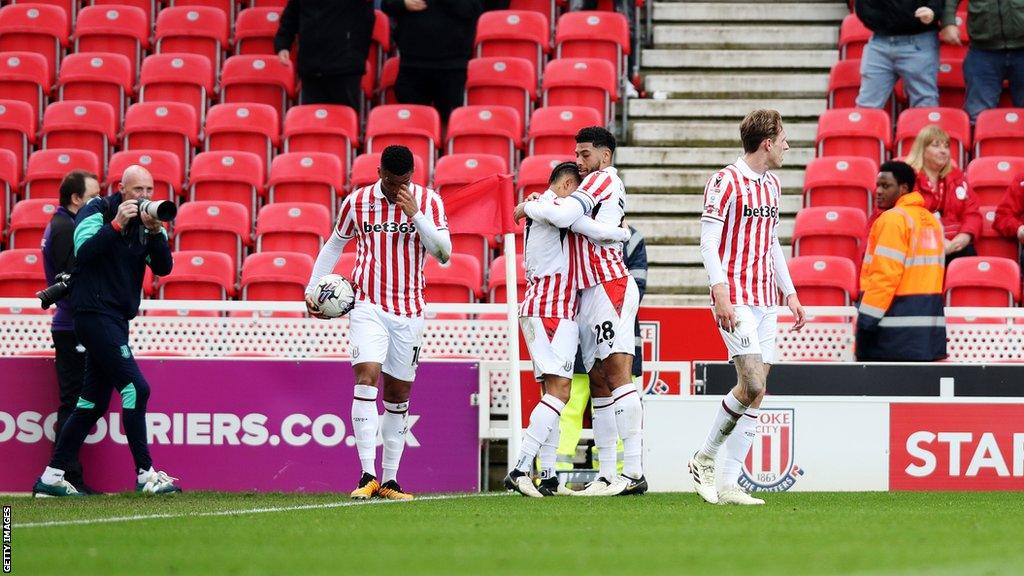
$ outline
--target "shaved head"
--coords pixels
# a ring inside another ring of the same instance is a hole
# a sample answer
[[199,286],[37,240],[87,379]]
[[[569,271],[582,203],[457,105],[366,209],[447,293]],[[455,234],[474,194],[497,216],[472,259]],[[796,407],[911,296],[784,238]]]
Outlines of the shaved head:
[[126,200],[132,200],[142,198],[149,199],[152,195],[154,188],[154,182],[151,173],[145,168],[139,165],[130,165],[125,170],[122,175],[120,186],[120,190]]

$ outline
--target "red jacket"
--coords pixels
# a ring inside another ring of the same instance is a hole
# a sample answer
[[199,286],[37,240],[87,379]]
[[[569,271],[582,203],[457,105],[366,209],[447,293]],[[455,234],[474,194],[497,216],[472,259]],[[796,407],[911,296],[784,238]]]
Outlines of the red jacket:
[[1020,173],[1013,179],[997,208],[993,227],[1000,235],[1016,239],[1019,228],[1024,224],[1024,173]]
[[[961,232],[972,235],[972,242],[980,236],[982,228],[982,218],[977,198],[967,185],[961,170],[953,166],[950,173],[944,178],[938,180],[934,189],[924,170],[918,172],[914,191],[920,192],[925,202],[924,207],[930,212],[939,212],[945,238],[950,241]],[[883,211],[877,208],[869,219],[869,228]]]

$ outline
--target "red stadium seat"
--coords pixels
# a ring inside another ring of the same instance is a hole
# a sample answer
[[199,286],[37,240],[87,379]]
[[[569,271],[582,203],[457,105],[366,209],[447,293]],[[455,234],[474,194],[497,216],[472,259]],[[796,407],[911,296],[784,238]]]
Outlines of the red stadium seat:
[[223,300],[234,296],[236,272],[228,255],[216,251],[196,249],[198,250],[179,250],[174,253],[174,265],[170,274],[157,279],[156,286],[158,297],[165,300]]
[[618,77],[624,78],[626,74],[626,58],[630,51],[630,32],[626,16],[615,12],[591,11],[582,10],[567,12],[561,15],[557,21],[554,41],[555,45],[555,58],[589,59],[591,58],[604,60],[611,64]]
[[841,25],[839,35],[839,51],[841,60],[852,59],[860,59],[863,53],[863,49],[872,36],[872,32],[862,23],[855,13],[851,13],[844,18]]
[[36,141],[36,128],[38,121],[31,106],[24,102],[16,100],[0,100],[0,150],[10,151],[17,159],[19,167],[19,173],[27,164],[28,157],[32,147]]
[[817,156],[861,156],[872,159],[879,164],[885,161],[891,146],[891,124],[888,114],[881,109],[852,109],[828,110],[820,115],[816,140]]
[[464,186],[495,174],[505,173],[507,166],[502,158],[491,154],[450,154],[441,158],[438,163],[434,180],[434,190],[443,196]]
[[342,164],[343,174],[347,175],[351,167],[352,159],[359,142],[359,118],[356,111],[346,106],[313,104],[295,106],[289,109],[284,120],[283,145],[283,152],[316,152],[329,153],[338,157]]
[[[315,258],[324,242],[332,231],[332,221],[330,213],[324,206],[317,204],[284,202],[265,205],[260,209],[256,225],[256,248],[257,252],[275,251],[296,252],[305,254]],[[310,277],[307,272],[304,282]]]
[[517,182],[517,199],[521,201],[532,193],[542,193],[547,190],[550,175],[555,166],[563,162],[575,160],[569,155],[545,154],[526,157],[519,167]]
[[314,257],[308,254],[284,251],[271,251],[252,254],[245,259],[242,269],[240,285],[242,300],[292,301],[301,302],[304,298],[304,291],[312,273]]
[[140,8],[124,5],[120,6],[91,6],[83,8],[77,17],[74,36],[74,52],[79,53],[96,52],[121,54],[130,60],[133,78],[138,75],[143,55],[150,47],[149,39],[152,27],[149,14]]
[[966,165],[967,152],[971,146],[969,117],[963,110],[950,108],[911,108],[902,112],[897,120],[895,141],[893,153],[898,157],[903,157],[908,154],[915,138],[924,127],[934,124],[938,125],[946,131],[951,140],[951,158],[960,166]]
[[47,199],[33,199],[23,200],[14,205],[11,214],[11,220],[8,238],[8,249],[40,249],[43,233],[59,206],[59,201],[55,197]]
[[1014,109],[994,109],[982,111],[977,118],[974,137],[974,157],[995,156],[1011,156],[1024,157],[1024,107]]
[[482,267],[480,261],[474,257],[463,254],[453,253],[448,263],[442,264],[433,258],[427,258],[424,263],[423,272],[425,282],[424,295],[424,301],[432,303],[469,303],[474,302],[481,297],[481,288],[483,281]]
[[581,106],[593,108],[598,111],[603,119],[602,125],[610,123],[615,116],[615,104],[618,100],[618,83],[614,68],[611,64],[604,60],[589,58],[563,59],[549,61],[545,69],[542,87],[543,106]]
[[92,6],[129,6],[137,8],[143,11],[146,16],[149,28],[151,31],[156,22],[156,16],[158,0],[89,0],[88,4]]
[[299,202],[316,204],[325,208],[329,221],[333,221],[337,212],[338,199],[344,192],[345,177],[340,160],[335,155],[319,152],[294,152],[280,155],[274,158],[270,172],[267,190],[269,204]]
[[554,154],[558,155],[570,153],[575,149],[575,137],[578,131],[585,127],[605,124],[599,113],[596,109],[577,106],[552,106],[539,109],[535,111],[530,121],[527,136],[528,155],[547,154]]
[[[127,112],[124,125],[124,139],[123,146],[125,150],[160,150],[174,154],[178,158],[183,174],[189,170],[193,151],[198,142],[200,125],[196,111],[188,104],[177,102],[143,102],[131,106]],[[180,181],[185,181],[183,176]]]
[[243,104],[218,104],[209,109],[205,126],[205,151],[247,151],[262,157],[265,167],[269,167],[271,159],[280,142],[280,121],[276,110],[269,105],[253,103]]
[[87,100],[103,102],[111,106],[115,113],[119,127],[122,120],[129,100],[134,94],[134,70],[129,60],[122,55],[107,53],[70,54],[63,62],[58,83],[58,95],[60,100]]
[[963,58],[941,58],[937,79],[939,91],[939,107],[963,109],[965,99],[965,83],[963,71]]
[[156,54],[148,57],[143,61],[140,81],[139,98],[140,102],[175,102],[187,104],[193,108],[200,123],[205,122],[205,113],[209,106],[209,100],[214,95],[215,83],[214,69],[210,61],[201,55],[189,54]]
[[235,0],[167,0],[168,6],[191,7],[207,7],[216,9],[224,13],[232,24],[234,24],[236,7],[240,3]]
[[555,2],[557,0],[511,0],[507,8],[513,11],[524,11],[535,12],[543,16],[551,26],[550,34],[554,32],[554,26],[557,14],[557,5],[562,3]]
[[977,252],[978,256],[1007,258],[1015,261],[1019,261],[1020,244],[1016,238],[1008,238],[994,230],[993,226],[997,205],[980,206],[982,218],[982,228],[981,235],[973,239],[973,244]]
[[45,5],[58,8],[63,11],[67,17],[68,27],[68,32],[71,33],[71,24],[74,23],[79,11],[78,0],[10,0],[7,4],[40,5]]
[[966,175],[968,184],[977,197],[980,205],[998,205],[1002,199],[1007,189],[1017,174],[1024,172],[1024,157],[1001,157],[991,156],[973,160],[967,167]]
[[40,138],[43,149],[60,148],[71,148],[93,152],[105,167],[111,153],[111,148],[116,144],[118,124],[115,111],[108,103],[93,101],[80,101],[71,100],[52,103],[46,108]]
[[260,157],[248,152],[228,152],[221,151],[199,153],[193,160],[190,172],[190,186],[189,197],[191,201],[208,200],[238,202],[247,208],[247,215],[253,214],[256,208],[258,199],[263,193],[264,176],[265,172],[263,163]]
[[391,51],[392,45],[390,36],[391,30],[390,18],[380,9],[375,9],[375,20],[371,38],[371,42],[370,51],[368,57],[368,64],[372,70],[374,78],[379,77],[382,72],[382,66],[387,56]]
[[[507,286],[505,272],[505,256],[499,256],[492,261],[489,270],[487,287],[488,285],[489,302],[496,303],[505,303],[507,300]],[[516,257],[517,269],[516,273],[518,301],[522,302],[526,287],[526,274],[524,256],[518,253]]]
[[[354,275],[353,272],[356,260],[356,253],[347,251],[341,255],[332,273],[341,275],[350,280],[350,282]],[[347,246],[355,243],[353,242],[349,242]]]
[[488,58],[471,59],[467,68],[466,95],[466,105],[509,106],[517,110],[524,119],[528,118],[537,99],[537,74],[529,60],[511,57],[502,57]]
[[[373,184],[379,180],[380,153],[367,153],[356,157],[352,165],[352,173],[350,181],[350,186],[352,190]],[[426,186],[428,182],[428,174],[425,166],[425,162],[419,155],[413,153],[414,165],[412,182],[418,185]]]
[[865,214],[871,214],[873,210],[878,164],[871,159],[860,157],[846,157],[833,156],[811,160],[806,169],[804,183],[803,204],[806,207],[848,206],[864,210]]
[[243,9],[239,14],[235,25],[234,46],[235,54],[244,55],[275,54],[273,41],[278,29],[282,9],[275,7]]
[[206,57],[211,64],[215,74],[220,74],[224,51],[228,48],[229,30],[228,16],[220,9],[199,6],[187,7],[165,7],[158,15],[155,34],[156,52],[160,54],[179,53],[197,54]]
[[52,83],[50,70],[44,57],[38,54],[29,52],[0,52],[0,91],[5,99],[24,102],[30,106],[37,123],[41,121],[43,109]]
[[963,257],[955,259],[947,266],[945,282],[946,306],[1005,307],[1016,306],[1021,299],[1021,280],[1019,263],[1005,258],[988,258],[980,257]]
[[249,0],[249,5],[253,7],[271,7],[283,9],[287,4],[287,0]]
[[864,253],[868,231],[867,218],[863,210],[845,207],[836,207],[832,208],[819,207],[815,208],[804,208],[797,213],[793,233],[793,256],[836,256],[846,258],[853,262],[858,269]]
[[117,152],[111,157],[108,168],[108,193],[115,192],[125,169],[132,165],[138,165],[147,169],[153,177],[155,187],[153,199],[177,201],[178,194],[182,189],[184,172],[178,157],[172,153],[160,150],[143,150]]
[[400,57],[393,57],[386,60],[383,65],[380,77],[380,84],[378,98],[378,104],[398,104],[397,98],[394,92],[394,87],[396,83],[400,65]]
[[0,245],[3,241],[2,231],[5,227],[7,222],[7,212],[9,208],[13,208],[14,197],[20,186],[22,166],[21,160],[10,150],[0,148]]
[[804,256],[791,258],[788,263],[788,268],[802,304],[809,306],[849,306],[856,300],[858,293],[858,271],[851,260],[836,256]]
[[447,133],[447,153],[476,153],[496,155],[504,159],[508,170],[514,170],[518,156],[517,151],[522,148],[523,134],[522,119],[514,108],[504,106],[467,106],[454,109],[449,118]]
[[225,63],[221,79],[221,101],[227,103],[261,103],[274,107],[280,118],[284,116],[289,100],[295,97],[295,72],[291,64],[283,64],[276,56],[254,55],[231,56]]
[[0,298],[29,298],[34,297],[35,293],[46,287],[46,283],[41,252],[38,246],[31,248],[0,251]]
[[434,168],[434,161],[441,144],[440,116],[433,107],[418,105],[384,105],[372,109],[369,115],[365,134],[367,152],[382,152],[388,145],[397,144],[404,145],[427,162],[428,171],[432,175]]
[[225,201],[193,201],[182,204],[174,223],[174,242],[175,250],[209,250],[222,253],[228,256],[233,270],[237,270],[243,257],[245,248],[251,244],[251,216],[246,206],[240,203]]
[[542,71],[547,56],[551,50],[551,32],[548,17],[537,12],[524,10],[496,10],[483,13],[478,20],[475,41],[475,57],[494,57],[501,58],[516,57],[525,59],[533,63],[535,75]]
[[100,162],[96,155],[89,151],[74,149],[54,149],[35,151],[30,157],[23,185],[22,198],[59,198],[59,186],[65,175],[73,169],[82,169],[97,174],[98,178],[103,182],[103,173]]
[[861,81],[861,75],[860,70],[861,60],[841,60],[834,65],[830,71],[828,83],[828,109],[856,108],[856,99],[859,92]]
[[17,51],[33,52],[40,55],[45,59],[49,73],[48,82],[53,83],[60,65],[62,52],[68,47],[69,35],[69,15],[63,8],[42,4],[12,4],[0,8],[0,52]]

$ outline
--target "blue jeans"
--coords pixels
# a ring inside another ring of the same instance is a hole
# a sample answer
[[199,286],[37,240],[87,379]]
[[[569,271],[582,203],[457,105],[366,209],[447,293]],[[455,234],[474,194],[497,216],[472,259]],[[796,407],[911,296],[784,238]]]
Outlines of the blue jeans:
[[897,79],[902,77],[910,107],[938,107],[938,92],[937,79],[939,60],[937,32],[931,31],[919,34],[892,36],[874,35],[864,49],[861,66],[862,81],[856,103],[858,107],[871,108],[883,108],[888,103]]
[[992,51],[981,50],[970,47],[964,62],[964,76],[966,87],[965,111],[969,114],[972,125],[981,112],[998,106],[1004,79],[1008,80],[1012,102],[1015,107],[1024,107],[1024,49]]

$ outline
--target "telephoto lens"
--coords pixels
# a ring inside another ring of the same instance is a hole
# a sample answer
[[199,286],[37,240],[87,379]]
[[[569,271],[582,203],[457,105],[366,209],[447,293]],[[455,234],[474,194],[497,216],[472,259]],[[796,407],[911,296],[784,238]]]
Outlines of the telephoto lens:
[[65,297],[69,291],[72,283],[71,275],[68,273],[59,273],[55,278],[55,283],[36,293],[36,295],[40,300],[41,308],[44,310],[48,309],[58,301]]
[[138,204],[140,213],[145,212],[150,216],[160,221],[165,222],[171,221],[176,217],[177,209],[176,205],[172,202],[162,200],[154,201],[143,199],[139,199]]

